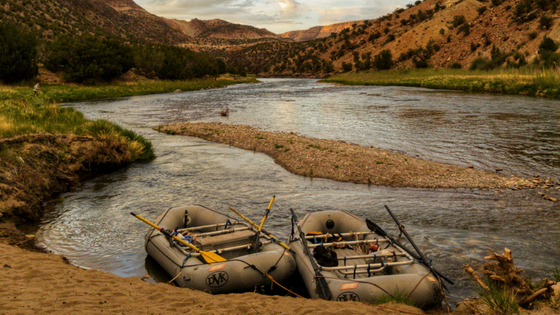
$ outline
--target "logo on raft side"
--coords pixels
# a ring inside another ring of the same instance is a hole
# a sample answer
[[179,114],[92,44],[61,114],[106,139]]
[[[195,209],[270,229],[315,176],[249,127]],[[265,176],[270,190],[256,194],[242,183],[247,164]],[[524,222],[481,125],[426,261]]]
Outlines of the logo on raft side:
[[206,285],[213,288],[220,287],[226,284],[229,280],[229,276],[227,272],[223,271],[218,271],[220,272],[215,272],[209,275],[206,279]]

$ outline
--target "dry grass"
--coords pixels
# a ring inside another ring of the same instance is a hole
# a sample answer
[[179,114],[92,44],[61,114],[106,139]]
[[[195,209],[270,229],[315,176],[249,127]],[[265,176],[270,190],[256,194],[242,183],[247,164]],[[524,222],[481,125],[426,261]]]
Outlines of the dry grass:
[[345,142],[310,138],[290,133],[281,133],[267,132],[247,126],[216,123],[184,123],[163,126],[155,129],[170,134],[178,134],[198,137],[206,140],[264,153],[272,157],[275,162],[295,174],[311,177],[325,178],[355,183],[397,187],[442,188],[508,188],[515,189],[533,187],[536,182],[516,177],[504,177],[498,174],[459,166],[434,162],[412,157],[390,151],[361,146]]

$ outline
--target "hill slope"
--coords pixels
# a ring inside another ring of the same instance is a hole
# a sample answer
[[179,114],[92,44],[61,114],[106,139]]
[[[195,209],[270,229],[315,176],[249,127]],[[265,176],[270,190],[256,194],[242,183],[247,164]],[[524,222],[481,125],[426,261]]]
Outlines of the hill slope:
[[338,34],[343,30],[347,28],[349,29],[354,27],[353,24],[362,24],[366,21],[360,20],[362,21],[354,21],[342,23],[338,23],[325,26],[316,26],[306,30],[290,31],[279,35],[284,38],[288,38],[298,42],[319,39],[327,37],[334,33]]
[[248,71],[269,75],[323,76],[329,74],[359,70],[367,71],[373,68],[375,56],[385,50],[390,51],[396,68],[430,67],[445,68],[459,65],[464,68],[469,67],[476,58],[490,58],[499,55],[512,64],[518,64],[534,60],[538,55],[539,45],[546,35],[555,40],[560,39],[560,30],[557,13],[554,8],[558,6],[558,0],[541,0],[537,1],[507,0],[480,1],[476,0],[427,0],[415,6],[399,10],[378,19],[355,24],[350,28],[324,38],[308,42],[292,43],[269,43],[257,45],[230,56],[232,60],[247,67]]
[[[145,10],[135,5],[133,1],[117,0],[106,1],[100,0],[44,0],[40,1],[18,0],[2,0],[0,4],[0,13],[5,19],[18,22],[37,32],[40,36],[48,39],[64,33],[73,33],[78,34],[87,33],[99,35],[106,35],[111,34],[129,41],[143,41],[157,43],[176,44],[190,42],[189,37],[150,16]],[[139,14],[134,15],[122,13],[125,4],[132,7]]]

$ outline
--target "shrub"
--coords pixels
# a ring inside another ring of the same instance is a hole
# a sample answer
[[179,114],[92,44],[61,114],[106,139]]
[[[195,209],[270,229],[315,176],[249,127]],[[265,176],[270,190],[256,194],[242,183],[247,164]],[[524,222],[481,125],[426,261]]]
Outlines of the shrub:
[[532,40],[536,38],[537,38],[538,34],[538,33],[534,31],[534,32],[529,33],[528,36],[530,40]]
[[464,15],[455,15],[452,22],[453,27],[457,27],[465,23],[466,23],[466,19]]
[[387,70],[392,68],[394,63],[392,58],[392,54],[390,50],[383,50],[378,54],[374,57],[373,64],[373,65],[376,69],[383,70]]
[[37,40],[34,34],[31,33],[14,23],[8,22],[0,22],[0,80],[6,83],[13,83],[34,78],[38,74],[37,57]]
[[353,64],[349,63],[344,62],[342,65],[343,70],[344,72],[348,72],[352,71],[352,65]]
[[548,16],[542,16],[539,21],[540,28],[541,28],[545,30],[551,29],[550,28],[553,24],[553,18],[552,18]]
[[487,7],[485,6],[481,6],[483,7],[479,7],[477,10],[478,14],[481,15],[485,12],[487,11]]
[[462,69],[462,64],[458,62],[455,62],[451,64],[450,67],[452,69]]
[[488,71],[493,69],[493,64],[491,60],[487,58],[485,58],[479,57],[481,58],[476,58],[471,64],[471,65],[468,70],[477,70]]

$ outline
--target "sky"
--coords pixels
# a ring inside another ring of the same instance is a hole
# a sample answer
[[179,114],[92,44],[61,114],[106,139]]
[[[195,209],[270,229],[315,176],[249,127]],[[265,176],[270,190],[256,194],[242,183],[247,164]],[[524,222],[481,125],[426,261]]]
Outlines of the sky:
[[359,20],[374,19],[393,11],[398,7],[405,7],[409,2],[413,4],[414,0],[135,0],[136,3],[151,13],[163,17],[190,21],[195,18],[202,20],[219,19],[234,23],[254,26],[260,28],[264,28],[275,33],[282,33],[294,30],[304,30],[316,26]]

